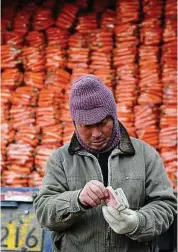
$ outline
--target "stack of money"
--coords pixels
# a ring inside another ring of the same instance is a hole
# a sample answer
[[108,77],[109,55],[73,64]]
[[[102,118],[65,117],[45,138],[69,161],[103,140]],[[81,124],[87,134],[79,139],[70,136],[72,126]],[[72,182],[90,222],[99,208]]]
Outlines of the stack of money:
[[123,188],[118,188],[115,190],[110,186],[108,186],[107,189],[109,196],[104,200],[106,205],[109,206],[110,206],[118,210],[119,211],[121,211],[125,209],[125,208],[129,208],[129,204],[127,199],[122,189]]

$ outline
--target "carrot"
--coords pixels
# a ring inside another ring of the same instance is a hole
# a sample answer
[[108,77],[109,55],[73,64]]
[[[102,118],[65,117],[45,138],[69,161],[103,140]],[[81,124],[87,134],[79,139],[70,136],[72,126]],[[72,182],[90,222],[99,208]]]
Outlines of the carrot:
[[36,47],[43,51],[45,46],[45,37],[43,33],[38,31],[32,31],[30,32],[29,32],[25,38],[26,45],[30,47],[33,46],[31,47]]
[[28,71],[24,73],[24,81],[27,86],[31,86],[36,88],[38,89],[42,89],[44,86],[45,76],[45,72],[37,72],[39,73],[35,72],[36,73],[29,71]]
[[8,169],[9,169],[9,171],[17,173],[16,174],[20,173],[20,176],[23,177],[26,175],[29,175],[31,173],[31,169],[30,168],[22,167],[21,167],[17,165],[10,165]]
[[28,182],[28,186],[33,187],[40,187],[42,184],[42,176],[40,176],[40,175],[37,171],[33,171],[29,176]]

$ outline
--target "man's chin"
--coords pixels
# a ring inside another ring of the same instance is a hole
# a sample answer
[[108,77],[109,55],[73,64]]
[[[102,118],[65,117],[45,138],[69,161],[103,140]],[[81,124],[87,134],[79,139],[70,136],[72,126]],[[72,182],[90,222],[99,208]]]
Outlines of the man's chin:
[[103,144],[95,144],[91,145],[91,148],[96,151],[100,151],[104,149],[106,147],[106,143],[101,143]]

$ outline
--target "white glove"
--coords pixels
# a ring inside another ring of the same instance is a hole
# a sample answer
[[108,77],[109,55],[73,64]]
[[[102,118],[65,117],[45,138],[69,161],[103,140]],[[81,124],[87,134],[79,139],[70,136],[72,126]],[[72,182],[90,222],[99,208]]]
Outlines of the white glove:
[[102,209],[103,215],[105,219],[109,225],[116,233],[121,234],[131,233],[137,229],[139,222],[138,216],[136,212],[132,210],[127,208],[121,211],[120,212],[112,207],[108,206],[103,206]]

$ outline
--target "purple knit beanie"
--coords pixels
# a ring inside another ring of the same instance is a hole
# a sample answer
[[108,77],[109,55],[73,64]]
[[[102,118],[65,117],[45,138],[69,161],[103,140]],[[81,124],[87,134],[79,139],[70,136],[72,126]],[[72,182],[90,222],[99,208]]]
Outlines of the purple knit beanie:
[[[108,116],[112,116],[114,124],[112,135],[110,140],[105,148],[101,152],[107,151],[115,147],[118,142],[120,138],[120,133],[118,121],[117,117],[116,106],[114,98],[112,92],[107,88],[105,84],[94,75],[86,75],[82,76],[75,80],[72,84],[69,101],[69,105],[71,116],[73,121],[84,125],[88,125],[95,124],[101,121]],[[82,140],[76,130],[76,133],[78,140],[82,146],[90,151],[92,151]]]

